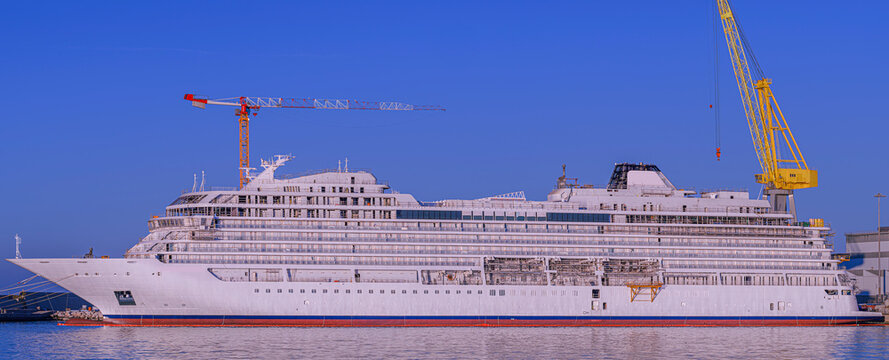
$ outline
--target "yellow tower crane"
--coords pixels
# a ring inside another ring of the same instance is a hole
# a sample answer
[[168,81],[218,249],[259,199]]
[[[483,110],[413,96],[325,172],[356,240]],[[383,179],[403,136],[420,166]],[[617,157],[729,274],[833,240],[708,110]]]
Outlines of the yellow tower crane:
[[755,175],[756,181],[765,185],[764,194],[768,196],[773,209],[781,211],[788,211],[796,217],[792,190],[817,187],[817,171],[809,168],[802,154],[770,87],[772,80],[765,76],[732,10],[729,0],[717,0],[718,11],[728,48],[750,132],[762,172]]

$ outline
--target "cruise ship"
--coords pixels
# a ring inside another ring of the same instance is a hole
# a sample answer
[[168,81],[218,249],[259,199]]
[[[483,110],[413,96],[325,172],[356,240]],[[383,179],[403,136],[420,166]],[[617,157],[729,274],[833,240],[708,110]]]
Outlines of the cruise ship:
[[368,171],[341,168],[288,176],[274,174],[291,157],[279,156],[262,163],[263,169],[241,189],[196,188],[182,193],[159,215],[148,219],[149,233],[121,258],[19,259],[8,260],[75,293],[101,309],[105,324],[141,326],[730,326],[855,324],[883,320],[880,314],[858,311],[851,280],[832,258],[823,221],[797,222],[790,213],[773,210],[767,200],[754,198],[744,191],[692,191],[675,187],[655,164],[616,164],[607,186],[583,185],[563,172],[544,201],[530,201],[520,192],[469,200],[419,201],[412,195],[395,191]]

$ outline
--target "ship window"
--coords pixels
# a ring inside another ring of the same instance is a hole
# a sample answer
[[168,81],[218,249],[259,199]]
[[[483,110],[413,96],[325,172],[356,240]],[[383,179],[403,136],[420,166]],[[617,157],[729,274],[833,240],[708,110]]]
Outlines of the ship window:
[[450,290],[445,290],[445,294],[450,294]]
[[271,292],[270,289],[265,289],[267,290],[264,292],[269,293]]
[[293,293],[293,289],[288,289],[288,293]]
[[457,290],[456,293],[457,294],[461,294],[461,290]]
[[428,290],[424,290],[424,294],[428,294]]
[[825,289],[826,294],[829,295],[838,295],[838,290],[834,289]]
[[335,293],[339,293],[339,289],[334,289],[334,293],[337,294]]
[[373,294],[373,290],[371,289],[372,290],[368,290],[369,295],[370,294]]
[[326,293],[324,294],[328,293],[328,290],[327,289],[323,289],[322,292],[322,293]]
[[396,210],[396,219],[422,219],[445,220],[460,220],[462,217],[462,211],[451,211],[429,210]]
[[412,294],[416,294],[419,292],[416,290],[411,291],[414,293]]
[[489,295],[492,296],[496,296],[496,290],[490,290]]
[[782,311],[785,310],[785,302],[783,301],[779,301],[778,304],[778,311]]
[[407,290],[402,290],[402,294],[406,294],[407,292]]
[[255,291],[255,293],[259,293],[259,289],[255,289],[254,293]]
[[300,289],[300,293],[305,293],[305,289]]
[[607,310],[607,304],[608,303],[604,302],[602,304],[602,310]]
[[505,296],[506,293],[505,290],[499,290],[499,296]]
[[477,294],[480,295],[483,293],[482,290],[478,290]]
[[283,293],[283,289],[277,289],[277,293]]
[[607,214],[599,214],[577,213],[546,213],[546,221],[571,222],[609,222],[611,217]]
[[316,293],[316,289],[311,289],[311,293],[314,293],[312,294]]
[[131,293],[131,291],[114,291],[115,296],[120,306],[132,306],[136,305],[134,298]]
[[598,310],[599,305],[599,301],[597,300],[593,300],[591,304],[591,310]]
[[435,294],[439,294],[439,290],[435,290],[434,292]]
[[391,294],[395,294],[396,292],[394,289],[390,291]]
[[600,297],[600,290],[598,289],[592,289],[592,298],[597,299]]
[[348,289],[344,291],[346,292],[344,293],[349,294],[350,292],[350,290]]
[[770,303],[770,311],[773,311],[774,309],[774,305],[775,305],[774,303]]
[[361,294],[362,292],[361,288],[360,290],[359,288],[357,291],[358,294]]

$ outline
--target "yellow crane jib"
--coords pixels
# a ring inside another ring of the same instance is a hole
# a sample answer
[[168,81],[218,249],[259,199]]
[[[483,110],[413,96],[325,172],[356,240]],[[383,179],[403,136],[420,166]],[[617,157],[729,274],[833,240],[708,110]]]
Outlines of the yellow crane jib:
[[737,22],[728,0],[717,0],[717,5],[734,72],[754,145],[761,168],[763,173],[755,175],[756,181],[766,185],[767,190],[791,190],[816,187],[818,183],[817,178],[817,171],[809,168],[802,154],[771,89],[771,79],[765,77],[740,26]]

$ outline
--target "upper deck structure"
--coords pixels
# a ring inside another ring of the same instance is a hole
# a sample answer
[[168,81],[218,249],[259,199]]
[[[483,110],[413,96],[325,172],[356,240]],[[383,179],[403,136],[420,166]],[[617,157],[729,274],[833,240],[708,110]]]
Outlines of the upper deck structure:
[[[202,191],[185,193],[168,206],[164,216],[149,220],[151,233],[125,255],[132,258],[156,258],[169,263],[244,264],[293,264],[328,267],[332,265],[347,267],[381,265],[414,270],[466,270],[483,272],[486,258],[577,259],[596,261],[651,261],[657,282],[690,284],[747,283],[754,284],[837,284],[836,265],[822,235],[829,229],[793,222],[790,214],[773,211],[767,200],[751,199],[746,191],[695,192],[676,188],[655,165],[617,164],[607,187],[581,185],[563,175],[544,201],[528,201],[521,192],[470,200],[445,200],[421,203],[411,195],[392,191],[369,172],[344,169],[319,171],[300,176],[276,178],[274,172],[290,158],[280,155],[276,160],[263,162],[264,171],[254,176],[244,189],[235,191]],[[607,281],[607,276],[599,276],[596,282]]]

